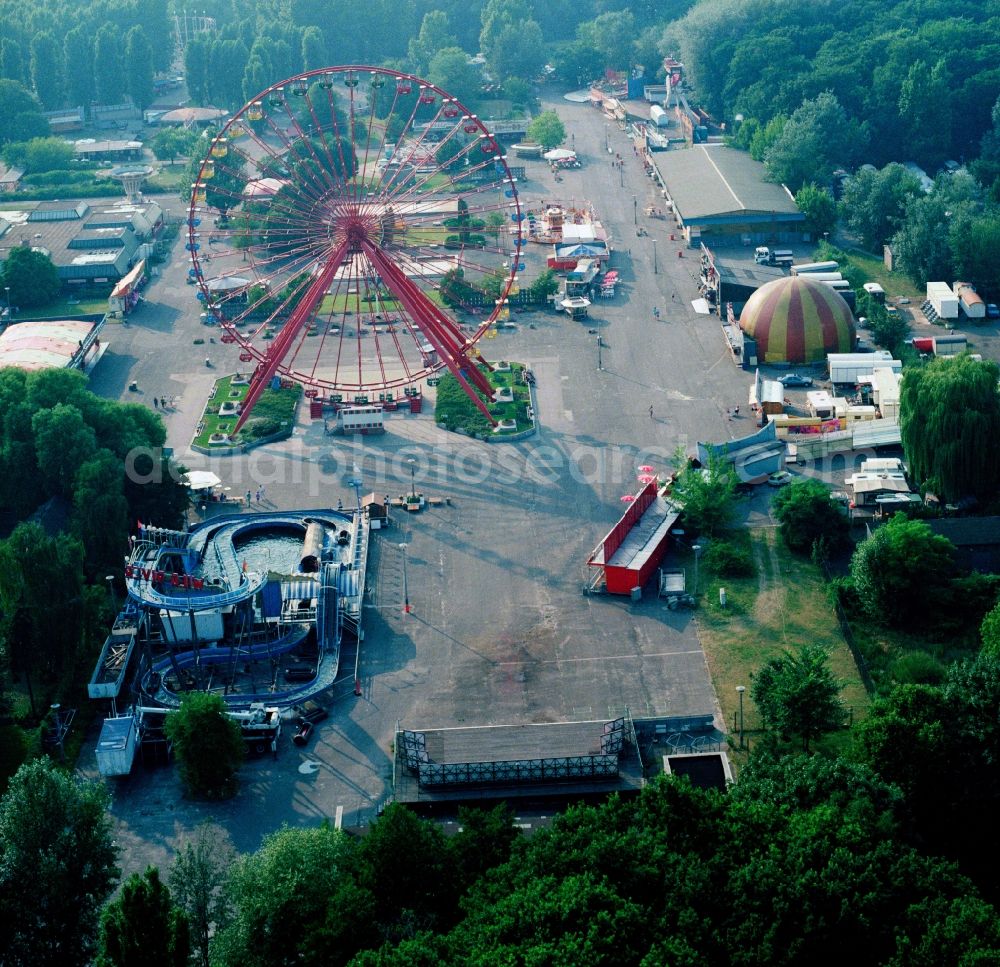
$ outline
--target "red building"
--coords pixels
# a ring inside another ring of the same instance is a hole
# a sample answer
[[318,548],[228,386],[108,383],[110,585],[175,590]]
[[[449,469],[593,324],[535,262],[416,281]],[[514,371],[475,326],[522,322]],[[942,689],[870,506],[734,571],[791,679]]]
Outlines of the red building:
[[601,568],[607,592],[617,594],[632,594],[635,589],[641,589],[659,564],[667,546],[670,531],[679,519],[680,511],[658,492],[659,482],[653,479],[640,490],[623,515],[592,553],[588,561],[588,566]]

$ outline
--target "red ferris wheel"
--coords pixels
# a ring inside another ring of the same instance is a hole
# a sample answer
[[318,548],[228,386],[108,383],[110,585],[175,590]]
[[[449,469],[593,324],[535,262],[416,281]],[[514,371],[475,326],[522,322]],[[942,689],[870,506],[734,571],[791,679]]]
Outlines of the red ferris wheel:
[[234,114],[212,141],[192,187],[186,239],[199,298],[223,329],[222,341],[238,347],[240,360],[253,366],[252,380],[237,429],[276,374],[303,383],[307,396],[348,402],[415,383],[447,366],[489,418],[476,390],[491,395],[476,344],[506,314],[522,266],[522,218],[517,187],[498,143],[475,115],[437,85],[385,68],[350,66],[307,72],[272,85]]

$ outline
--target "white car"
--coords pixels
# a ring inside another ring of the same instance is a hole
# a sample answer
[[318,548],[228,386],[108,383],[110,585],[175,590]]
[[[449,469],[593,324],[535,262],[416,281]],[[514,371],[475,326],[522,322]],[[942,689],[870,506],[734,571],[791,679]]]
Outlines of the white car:
[[777,488],[782,487],[790,483],[793,478],[792,474],[788,471],[783,470],[774,473],[768,476],[767,481],[768,486]]

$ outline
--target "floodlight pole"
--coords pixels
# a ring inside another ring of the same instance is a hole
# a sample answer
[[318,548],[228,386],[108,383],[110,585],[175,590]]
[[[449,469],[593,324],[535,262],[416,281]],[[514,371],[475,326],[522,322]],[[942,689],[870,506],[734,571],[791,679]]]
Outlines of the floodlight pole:
[[739,748],[744,749],[744,694],[746,690],[746,686],[740,685],[736,687],[739,697]]

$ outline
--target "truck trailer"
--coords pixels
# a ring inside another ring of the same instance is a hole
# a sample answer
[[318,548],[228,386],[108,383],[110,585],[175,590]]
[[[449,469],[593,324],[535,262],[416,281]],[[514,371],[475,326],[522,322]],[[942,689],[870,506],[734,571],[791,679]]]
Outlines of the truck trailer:
[[666,111],[658,105],[653,104],[650,109],[650,121],[658,128],[667,128],[670,124],[670,118]]
[[927,282],[926,291],[926,298],[939,319],[953,319],[958,317],[959,309],[959,300],[948,283],[941,281]]
[[807,263],[803,263],[796,265],[792,265],[790,270],[792,275],[801,275],[819,273],[830,273],[839,272],[839,264],[835,261],[830,260],[826,261]]
[[954,295],[958,298],[961,311],[966,317],[974,319],[984,319],[986,315],[986,305],[984,301],[971,284],[960,281],[956,281],[953,286]]
[[831,382],[837,385],[856,385],[862,376],[871,377],[876,367],[888,368],[901,373],[902,363],[898,360],[893,359],[890,352],[883,350],[873,352],[861,353],[831,354],[827,356]]

